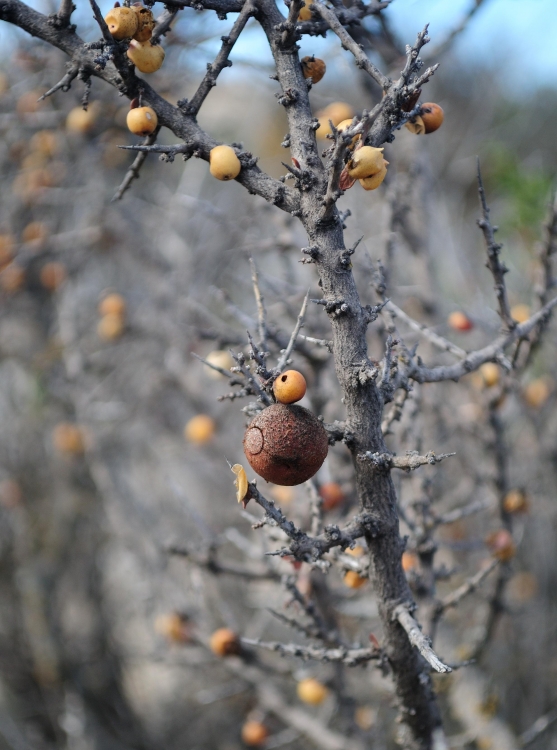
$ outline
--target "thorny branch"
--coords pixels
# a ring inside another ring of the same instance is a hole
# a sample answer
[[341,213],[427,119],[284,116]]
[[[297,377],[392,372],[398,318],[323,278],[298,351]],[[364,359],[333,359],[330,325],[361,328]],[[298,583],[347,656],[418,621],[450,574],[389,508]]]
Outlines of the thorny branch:
[[313,646],[304,646],[296,644],[286,644],[278,642],[266,642],[255,639],[242,638],[242,643],[247,645],[254,646],[279,653],[284,656],[290,656],[299,657],[305,660],[311,660],[327,662],[339,662],[351,667],[376,659],[381,659],[381,653],[378,649],[370,647],[348,648],[344,647],[328,648]]

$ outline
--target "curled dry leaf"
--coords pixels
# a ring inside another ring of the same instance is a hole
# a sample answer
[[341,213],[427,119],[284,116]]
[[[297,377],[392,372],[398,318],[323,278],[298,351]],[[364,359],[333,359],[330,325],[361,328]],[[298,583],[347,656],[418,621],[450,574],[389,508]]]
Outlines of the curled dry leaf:
[[351,177],[346,166],[341,173],[339,181],[339,187],[343,192],[349,189],[356,183],[356,178]]
[[236,464],[231,467],[232,472],[236,475],[235,483],[237,499],[238,502],[242,502],[247,494],[248,488],[248,482],[247,475],[245,470],[241,464]]

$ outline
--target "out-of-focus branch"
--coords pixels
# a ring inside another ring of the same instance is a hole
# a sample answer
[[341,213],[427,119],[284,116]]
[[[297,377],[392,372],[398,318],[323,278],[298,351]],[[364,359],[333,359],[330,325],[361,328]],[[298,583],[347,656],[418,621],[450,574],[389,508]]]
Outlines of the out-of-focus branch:
[[254,646],[279,653],[283,656],[291,656],[300,657],[305,660],[311,660],[327,662],[338,662],[350,666],[355,666],[372,660],[381,658],[381,651],[371,647],[347,648],[343,647],[331,648],[326,648],[314,646],[304,646],[296,644],[286,644],[279,642],[266,642],[255,639],[242,638],[242,643],[247,645]]
[[449,352],[459,358],[466,358],[467,352],[440,335],[436,333],[427,326],[415,320],[409,316],[401,309],[390,300],[385,303],[385,308],[392,314],[394,318],[399,318],[405,322],[411,329],[421,334],[435,346],[441,350]]
[[462,20],[447,36],[441,43],[431,49],[428,55],[428,59],[439,59],[452,45],[456,37],[462,33],[467,27],[470,22],[482,6],[486,4],[488,0],[473,0],[473,3],[470,9],[465,15]]

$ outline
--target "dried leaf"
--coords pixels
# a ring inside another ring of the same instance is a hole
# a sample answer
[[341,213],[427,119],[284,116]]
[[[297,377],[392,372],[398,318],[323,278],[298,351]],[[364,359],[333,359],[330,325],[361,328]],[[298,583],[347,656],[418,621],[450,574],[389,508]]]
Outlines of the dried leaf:
[[357,179],[351,177],[348,172],[346,167],[342,170],[339,181],[339,186],[342,191],[346,191],[354,185]]
[[236,464],[231,467],[232,472],[236,475],[235,483],[237,500],[238,502],[242,502],[247,494],[248,488],[248,482],[247,475],[245,470],[241,464]]

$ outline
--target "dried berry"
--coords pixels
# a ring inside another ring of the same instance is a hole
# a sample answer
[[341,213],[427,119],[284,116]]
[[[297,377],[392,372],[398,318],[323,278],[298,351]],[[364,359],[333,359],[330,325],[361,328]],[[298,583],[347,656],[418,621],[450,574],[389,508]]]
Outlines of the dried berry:
[[300,484],[313,476],[323,464],[328,451],[328,443],[327,434],[321,422],[309,410],[297,405],[275,404],[266,408],[252,420],[244,436],[244,451],[252,468],[265,479],[276,484],[290,486]]
[[436,131],[442,124],[444,120],[444,113],[442,108],[437,104],[429,102],[422,104],[420,112],[421,117],[425,130],[425,135]]
[[137,30],[133,35],[134,39],[140,42],[145,42],[151,39],[153,30],[155,26],[155,20],[152,11],[144,7],[135,5],[131,6],[131,10],[135,12],[137,19]]
[[324,76],[326,71],[326,65],[323,60],[312,56],[305,56],[301,61],[304,78],[311,78],[314,84],[318,83]]

